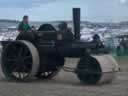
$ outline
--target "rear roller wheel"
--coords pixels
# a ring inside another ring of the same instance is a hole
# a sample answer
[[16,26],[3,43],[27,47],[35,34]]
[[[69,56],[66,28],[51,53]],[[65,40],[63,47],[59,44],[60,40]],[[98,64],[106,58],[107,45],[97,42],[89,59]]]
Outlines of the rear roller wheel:
[[32,43],[26,41],[20,40],[22,41],[17,41],[13,42],[6,46],[7,47],[3,50],[2,57],[2,69],[5,76],[8,80],[13,80],[24,81],[29,79],[33,77],[37,73],[39,64],[39,55],[37,50]]
[[94,58],[90,56],[84,56],[84,57],[80,59],[79,64],[77,66],[77,72],[76,70],[77,75],[81,82],[85,83],[86,84],[95,84],[100,80],[101,74],[101,69],[97,60]]

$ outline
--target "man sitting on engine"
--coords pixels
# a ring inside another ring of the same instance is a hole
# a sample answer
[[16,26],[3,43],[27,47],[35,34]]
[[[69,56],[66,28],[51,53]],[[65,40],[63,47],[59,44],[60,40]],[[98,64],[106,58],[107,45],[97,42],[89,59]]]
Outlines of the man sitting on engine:
[[18,29],[19,32],[27,32],[31,29],[28,23],[28,21],[29,17],[25,15],[23,18],[22,22],[19,24]]
[[64,41],[72,41],[74,38],[73,33],[72,33],[70,28],[68,28],[68,26],[66,22],[61,22],[63,23],[59,24],[58,29],[59,27],[59,32],[62,33],[62,37]]
[[29,17],[28,16],[24,16],[22,22],[19,24],[18,29],[19,33],[20,32],[16,39],[17,40],[24,40],[32,42],[35,40],[35,36],[32,31],[31,28],[28,23],[28,19]]

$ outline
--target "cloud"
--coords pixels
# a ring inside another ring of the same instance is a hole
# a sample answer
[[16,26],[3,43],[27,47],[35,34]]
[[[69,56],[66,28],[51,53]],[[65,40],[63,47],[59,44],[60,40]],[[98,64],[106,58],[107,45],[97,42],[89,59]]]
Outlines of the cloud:
[[58,9],[57,6],[54,6],[54,4],[58,2],[56,1],[60,2],[61,1],[65,1],[63,0],[11,0],[13,1],[9,0],[0,0],[0,5],[3,5],[1,6],[0,7],[0,12],[4,10],[3,14],[1,15],[0,16],[0,20],[1,18],[4,19],[14,19],[21,20],[22,16],[24,15],[28,15],[32,18],[29,19],[33,21],[39,20],[37,21],[41,20],[44,21],[42,20],[46,20],[50,19],[46,17],[51,17],[49,16],[54,17],[51,15],[55,15],[53,14],[56,13],[56,12],[53,13],[53,9],[52,11],[53,5],[56,9],[54,11]]
[[[23,15],[29,15],[31,21],[43,21],[62,20],[72,20],[72,8],[75,7],[80,7],[81,9],[81,14],[82,20],[102,22],[107,21],[117,21],[128,20],[128,12],[127,14],[128,7],[123,5],[120,1],[121,0],[0,0],[0,12],[2,12],[1,16],[0,14],[0,20],[1,18],[6,19],[14,19],[21,20]],[[128,4],[125,0],[126,3],[124,4]]]
[[0,0],[0,8],[12,7],[15,8],[13,7],[25,8],[36,7],[40,5],[49,3],[57,1],[61,1],[59,0]]
[[120,0],[120,3],[123,5],[125,5],[125,7],[128,7],[128,0]]
[[124,4],[128,1],[126,0],[120,0],[121,3]]

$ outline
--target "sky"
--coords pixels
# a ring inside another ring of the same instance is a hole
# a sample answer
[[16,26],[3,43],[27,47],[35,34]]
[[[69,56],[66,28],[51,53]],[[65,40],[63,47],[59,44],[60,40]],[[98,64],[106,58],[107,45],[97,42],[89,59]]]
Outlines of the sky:
[[9,19],[18,20],[22,20],[23,15],[28,15],[31,21],[47,21],[64,20],[72,20],[72,9],[73,7],[77,7],[81,8],[81,19],[85,21],[98,22],[113,22],[128,21],[128,0],[0,0],[0,13],[1,11],[0,19]]

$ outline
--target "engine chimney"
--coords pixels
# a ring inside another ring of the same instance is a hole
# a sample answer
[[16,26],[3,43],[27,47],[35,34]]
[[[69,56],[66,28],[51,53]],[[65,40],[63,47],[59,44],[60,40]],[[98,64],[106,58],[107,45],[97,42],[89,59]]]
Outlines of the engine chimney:
[[80,40],[80,8],[73,8],[73,22],[74,28],[75,38],[76,40]]

